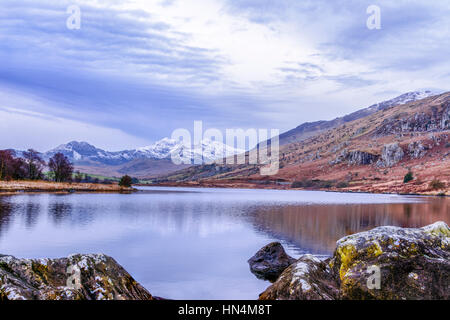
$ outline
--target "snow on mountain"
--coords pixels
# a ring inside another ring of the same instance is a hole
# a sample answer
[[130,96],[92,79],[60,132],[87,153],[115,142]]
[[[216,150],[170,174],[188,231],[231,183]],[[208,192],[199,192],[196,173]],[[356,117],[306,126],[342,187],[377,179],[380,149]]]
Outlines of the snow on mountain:
[[245,152],[245,150],[236,149],[229,146],[218,141],[214,141],[206,139],[202,140],[200,144],[195,146],[192,148],[186,145],[180,140],[176,140],[165,138],[149,146],[139,148],[135,150],[135,157],[155,158],[158,159],[170,158],[172,154],[183,155],[191,159],[196,159],[195,163],[202,162],[207,162],[212,161],[236,154]]
[[401,95],[393,99],[378,103],[371,106],[368,109],[377,111],[389,108],[390,107],[398,105],[402,105],[411,102],[427,98],[428,97],[433,96],[439,94],[439,93],[428,90],[424,91],[419,91],[409,92]]
[[86,142],[81,142],[73,141],[59,146],[43,154],[44,159],[48,159],[58,152],[62,153],[72,161],[78,163],[99,162],[104,164],[113,165],[120,164],[137,159],[166,159],[171,157],[171,154],[180,154],[195,160],[195,163],[212,161],[236,154],[244,152],[244,150],[236,149],[217,141],[203,140],[200,145],[191,148],[187,146],[180,140],[176,140],[165,138],[151,145],[133,150],[127,150],[115,152],[111,152],[100,149]]

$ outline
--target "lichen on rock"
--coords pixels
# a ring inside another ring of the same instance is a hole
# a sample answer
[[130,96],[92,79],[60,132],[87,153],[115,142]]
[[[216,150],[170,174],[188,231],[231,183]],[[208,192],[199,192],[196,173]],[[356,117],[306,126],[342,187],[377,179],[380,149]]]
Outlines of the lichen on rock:
[[338,298],[337,282],[332,275],[328,261],[323,261],[311,255],[307,254],[302,256],[282,273],[276,282],[260,295],[259,299],[264,300],[322,300],[333,300]]
[[[450,299],[450,229],[445,222],[437,222],[431,225],[421,228],[405,228],[386,226],[351,235],[338,240],[336,249],[332,257],[324,261],[320,261],[309,256],[303,256],[284,271],[275,283],[260,295],[260,299],[440,299]],[[369,283],[375,274],[379,279],[379,287],[372,287]],[[378,275],[372,272],[373,267],[380,271]]]
[[[56,259],[18,259],[12,256],[0,255],[0,300],[149,300],[153,299],[152,295],[138,283],[111,257],[101,254],[89,254],[85,255],[77,254],[66,258]],[[74,283],[70,280],[74,278]]]

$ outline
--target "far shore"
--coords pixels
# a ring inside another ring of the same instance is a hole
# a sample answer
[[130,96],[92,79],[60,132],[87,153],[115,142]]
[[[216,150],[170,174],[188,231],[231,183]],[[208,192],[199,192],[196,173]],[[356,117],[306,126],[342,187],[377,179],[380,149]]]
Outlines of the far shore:
[[82,183],[75,183],[65,182],[61,183],[45,181],[0,181],[0,194],[12,194],[25,192],[26,193],[37,193],[41,192],[46,193],[62,193],[85,192],[109,193],[132,192],[136,190],[133,188],[127,188],[121,187],[117,184],[104,184]]
[[241,189],[262,189],[285,190],[323,191],[328,192],[353,193],[384,194],[409,195],[424,196],[439,196],[446,197],[450,196],[450,192],[448,188],[445,190],[427,190],[423,188],[420,190],[410,190],[409,188],[405,188],[402,183],[395,184],[391,183],[389,185],[385,184],[376,186],[372,185],[365,185],[342,188],[338,188],[334,187],[330,188],[292,188],[290,184],[280,184],[275,182],[265,183],[261,181],[235,180],[231,181],[223,180],[209,180],[205,181],[170,182],[152,183],[154,184],[136,184],[136,186],[161,187],[181,187],[204,188],[218,188]]
[[[319,191],[349,193],[386,194],[409,195],[434,196],[441,196],[448,197],[450,194],[449,190],[410,190],[402,188],[400,183],[398,187],[393,185],[387,186],[356,186],[348,188],[292,188],[290,184],[283,184],[272,182],[237,180],[228,181],[226,180],[211,180],[207,181],[171,182],[148,184],[136,184],[133,186],[164,187],[181,187],[204,188],[254,189],[294,190]],[[121,187],[117,184],[72,183],[68,182],[61,183],[46,181],[0,181],[0,195],[23,193],[59,193],[64,194],[77,192],[80,193],[126,193],[138,191],[134,188],[127,188]]]

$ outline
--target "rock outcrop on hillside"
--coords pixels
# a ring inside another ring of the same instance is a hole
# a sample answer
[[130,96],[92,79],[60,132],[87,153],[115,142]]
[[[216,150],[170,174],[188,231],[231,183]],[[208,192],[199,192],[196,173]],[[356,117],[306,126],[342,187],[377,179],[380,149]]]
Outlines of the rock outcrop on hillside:
[[409,155],[412,159],[416,159],[424,157],[426,155],[428,148],[429,150],[428,146],[425,145],[420,142],[414,141],[416,142],[411,142],[408,146],[408,151]]
[[78,254],[59,259],[18,259],[12,256],[0,255],[0,300],[131,300],[152,300],[153,296],[130,276],[113,258],[100,254],[82,255]]
[[431,109],[431,112],[427,113],[423,112],[419,112],[414,114],[403,117],[397,115],[390,118],[384,119],[379,128],[375,131],[375,135],[379,136],[403,133],[412,132],[426,132],[441,131],[450,129],[450,102],[445,102],[439,107],[434,105]]
[[363,151],[357,150],[349,151],[345,148],[336,158],[335,160],[330,162],[330,164],[337,164],[345,162],[349,165],[369,165],[375,163],[379,158],[379,156],[374,154]]
[[391,167],[393,166],[402,160],[404,156],[404,152],[402,148],[400,147],[398,143],[392,143],[384,146],[381,153],[381,159],[377,162],[377,166]]
[[298,299],[302,300],[319,299],[387,299],[391,300],[404,299],[450,299],[450,228],[443,222],[439,222],[422,228],[379,227],[369,231],[348,236],[337,241],[337,247],[332,257],[325,260],[321,260],[311,255],[304,255],[284,270],[277,280],[260,295],[260,299]]

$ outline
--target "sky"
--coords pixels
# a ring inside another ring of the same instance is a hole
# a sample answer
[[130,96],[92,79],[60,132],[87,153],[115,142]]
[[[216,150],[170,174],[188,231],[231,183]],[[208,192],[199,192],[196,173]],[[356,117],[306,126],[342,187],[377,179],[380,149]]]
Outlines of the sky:
[[[176,128],[185,128],[192,131],[194,120],[202,120],[204,129],[251,128],[278,129],[283,132],[309,121],[332,119],[410,91],[425,89],[448,92],[450,80],[450,2],[446,0],[425,1],[411,0],[336,0],[57,0],[0,0],[0,148],[35,149],[45,151],[72,140],[85,141],[110,151],[141,147],[170,136]],[[371,4],[380,7],[380,29],[368,29],[367,22],[372,13],[366,11]],[[80,10],[80,29],[67,28],[67,21],[73,13],[66,9],[75,4]]]

